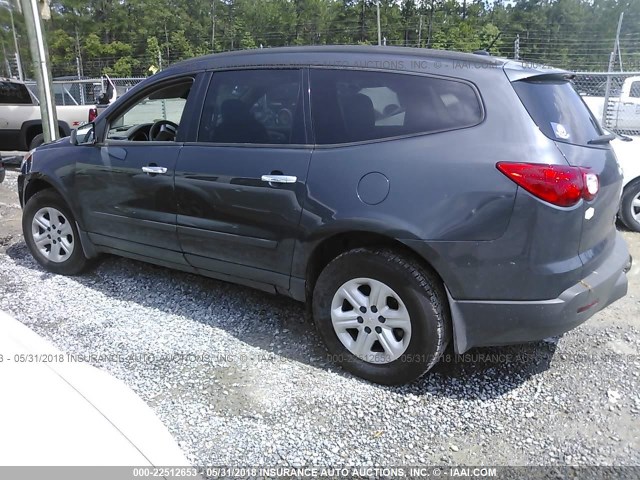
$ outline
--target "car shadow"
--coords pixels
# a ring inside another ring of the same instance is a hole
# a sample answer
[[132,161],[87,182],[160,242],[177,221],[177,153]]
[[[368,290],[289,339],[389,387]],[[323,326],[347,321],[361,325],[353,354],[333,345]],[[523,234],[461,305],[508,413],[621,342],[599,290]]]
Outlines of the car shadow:
[[[249,288],[192,274],[175,271],[137,261],[106,255],[98,261],[97,267],[83,275],[72,277],[77,283],[114,299],[132,302],[144,307],[187,318],[213,328],[218,328],[267,354],[275,354],[317,368],[336,371],[344,377],[364,382],[333,364],[303,304],[282,296],[274,295]],[[471,399],[488,400],[505,394],[521,385],[529,379],[549,368],[556,346],[555,340],[520,345],[474,349],[457,356],[450,345],[440,360],[428,374],[411,384],[400,386],[376,386],[402,395],[435,395],[458,399]],[[9,247],[5,253],[19,266],[33,270],[43,280],[54,276],[38,265],[32,257],[25,243],[21,241]],[[153,295],[141,295],[137,289],[123,287],[112,279],[117,275],[126,280],[123,284],[128,285],[137,281],[153,285]],[[225,297],[223,312],[238,307],[241,311],[226,318],[219,316],[201,316],[203,312],[218,311],[217,298]],[[177,291],[184,292],[184,299],[178,303],[166,301]],[[252,323],[256,328],[245,328]]]

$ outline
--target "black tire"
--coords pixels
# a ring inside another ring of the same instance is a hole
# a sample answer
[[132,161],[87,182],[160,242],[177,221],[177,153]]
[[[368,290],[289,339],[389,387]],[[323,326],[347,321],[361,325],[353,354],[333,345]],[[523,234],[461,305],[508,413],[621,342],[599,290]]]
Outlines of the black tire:
[[631,230],[636,232],[640,232],[640,222],[633,217],[633,212],[636,211],[636,212],[640,211],[640,207],[633,207],[633,201],[640,197],[640,179],[636,179],[625,188],[622,196],[619,214],[619,217],[626,226]]
[[[341,254],[328,264],[318,277],[313,293],[313,313],[316,326],[326,345],[332,359],[346,370],[356,375],[373,382],[389,385],[405,384],[422,376],[439,360],[450,338],[450,316],[443,286],[436,275],[419,265],[418,260],[391,250],[381,249],[358,248]],[[382,282],[392,289],[400,298],[405,305],[410,317],[411,335],[408,345],[403,355],[388,363],[370,363],[351,353],[338,338],[331,319],[331,306],[335,293],[348,280],[364,277]]]
[[45,142],[44,134],[40,134],[36,135],[31,141],[29,145],[30,150],[34,149],[39,146],[44,144]]
[[[22,225],[24,237],[27,245],[32,255],[37,262],[48,271],[58,274],[69,275],[76,275],[81,273],[89,267],[91,263],[84,254],[74,216],[62,198],[53,189],[46,189],[36,193],[29,199],[24,208],[22,219]],[[66,260],[59,262],[55,262],[50,260],[37,249],[33,236],[32,227],[33,218],[40,209],[50,207],[54,208],[64,215],[68,221],[72,231],[73,250]]]

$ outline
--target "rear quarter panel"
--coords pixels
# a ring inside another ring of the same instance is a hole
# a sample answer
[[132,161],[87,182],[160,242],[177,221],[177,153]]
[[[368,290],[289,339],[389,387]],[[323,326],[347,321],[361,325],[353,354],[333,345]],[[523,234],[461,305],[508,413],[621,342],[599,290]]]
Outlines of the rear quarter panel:
[[[580,265],[576,257],[580,239],[581,215],[572,215],[575,221],[567,224],[567,215],[541,203],[525,192],[520,192],[515,184],[496,169],[496,163],[502,161],[523,161],[567,165],[554,144],[536,128],[501,69],[495,68],[439,71],[473,82],[481,93],[485,111],[484,121],[477,126],[453,131],[354,145],[315,149],[312,157],[308,182],[308,198],[301,222],[303,235],[294,259],[293,277],[304,278],[306,261],[322,239],[349,228],[380,233],[403,242],[423,256],[439,273],[455,298],[550,298],[562,288],[553,282],[538,288],[555,275],[556,270],[573,270]],[[381,173],[389,179],[389,193],[385,200],[376,205],[364,204],[358,193],[358,185],[363,176],[372,172]],[[546,243],[549,234],[568,231],[569,240],[550,253]],[[552,230],[533,227],[538,223]],[[529,282],[526,286],[522,280],[528,277]],[[537,275],[528,275],[536,269]]]

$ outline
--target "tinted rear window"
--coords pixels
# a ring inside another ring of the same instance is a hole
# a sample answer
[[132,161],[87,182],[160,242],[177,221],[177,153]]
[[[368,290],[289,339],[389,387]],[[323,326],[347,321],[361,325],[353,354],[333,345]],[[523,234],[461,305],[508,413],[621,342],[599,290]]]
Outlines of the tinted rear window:
[[468,84],[462,82],[414,75],[383,72],[346,70],[312,69],[310,73],[313,126],[318,144],[339,144],[423,133],[429,133],[473,126],[481,122],[483,113],[481,105],[474,89]]
[[513,85],[518,95],[529,113],[542,132],[551,139],[562,142],[580,145],[587,145],[589,141],[602,134],[600,127],[590,111],[570,82],[564,79],[545,79],[543,80],[526,80],[514,82]]
[[26,86],[22,84],[2,81],[0,84],[0,104],[32,104],[32,100]]

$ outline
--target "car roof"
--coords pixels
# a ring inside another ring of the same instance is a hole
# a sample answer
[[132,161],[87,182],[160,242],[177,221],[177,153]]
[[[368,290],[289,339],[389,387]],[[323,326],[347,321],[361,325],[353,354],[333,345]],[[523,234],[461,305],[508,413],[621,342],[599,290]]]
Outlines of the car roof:
[[413,57],[419,59],[444,60],[461,61],[489,65],[503,64],[505,60],[495,57],[450,51],[404,47],[368,46],[358,45],[328,45],[326,46],[309,46],[287,47],[259,48],[211,54],[183,61],[173,65],[165,70],[180,70],[218,68],[231,63],[235,66],[248,65],[330,65],[332,55],[336,63],[346,58],[357,56],[363,63],[368,60],[395,57]]
[[493,69],[506,72],[512,81],[542,74],[570,74],[566,71],[527,62],[486,55],[423,48],[357,45],[326,45],[324,46],[310,46],[259,48],[211,54],[182,61],[171,66],[156,75],[161,77],[196,71],[230,68],[316,66],[344,68],[360,68],[402,71],[412,71],[436,73],[466,77],[473,76],[475,71]]

